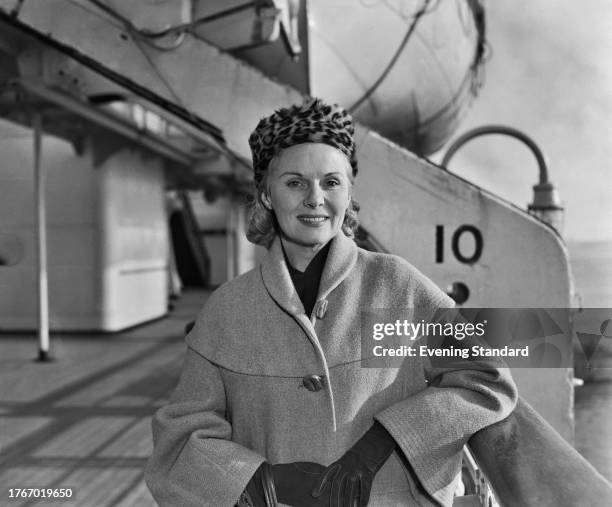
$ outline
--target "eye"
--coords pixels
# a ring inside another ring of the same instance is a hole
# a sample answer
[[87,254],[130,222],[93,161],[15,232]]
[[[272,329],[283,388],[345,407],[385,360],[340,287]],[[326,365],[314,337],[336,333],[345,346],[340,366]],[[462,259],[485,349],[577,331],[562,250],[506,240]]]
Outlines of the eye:
[[333,188],[337,187],[341,185],[341,181],[337,178],[330,178],[325,181],[325,185],[329,188]]
[[304,184],[304,183],[301,179],[295,178],[294,179],[290,179],[286,182],[286,186],[290,188],[302,188]]

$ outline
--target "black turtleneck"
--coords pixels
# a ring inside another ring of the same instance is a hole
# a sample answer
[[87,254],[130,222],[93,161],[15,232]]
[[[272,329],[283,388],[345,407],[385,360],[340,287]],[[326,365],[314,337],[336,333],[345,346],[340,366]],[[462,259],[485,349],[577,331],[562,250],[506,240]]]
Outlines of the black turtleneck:
[[290,275],[295,288],[304,307],[306,315],[310,316],[315,305],[321,276],[323,271],[331,242],[329,242],[313,257],[303,273],[296,269],[291,265],[286,255],[285,257]]

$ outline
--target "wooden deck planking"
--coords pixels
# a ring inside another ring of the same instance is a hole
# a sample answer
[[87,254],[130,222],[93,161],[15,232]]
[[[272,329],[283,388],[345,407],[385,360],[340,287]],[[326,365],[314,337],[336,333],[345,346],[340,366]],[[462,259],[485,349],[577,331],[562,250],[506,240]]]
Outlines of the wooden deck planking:
[[[154,343],[123,342],[115,336],[96,335],[92,337],[84,334],[80,334],[51,339],[53,346],[52,353],[56,360],[48,363],[39,363],[32,360],[36,357],[37,345],[24,336],[17,336],[15,341],[21,342],[21,349],[17,351],[21,365],[12,364],[8,368],[1,359],[2,369],[1,377],[3,389],[2,400],[19,402],[34,401],[50,395],[50,389],[57,391],[73,387],[75,382],[98,373],[103,374],[104,370],[117,364],[118,354],[122,357],[137,357],[144,350],[151,347]],[[10,339],[10,335],[0,337],[0,346],[4,349]],[[62,343],[61,347],[56,346],[58,342]],[[5,354],[3,349],[3,360]]]
[[[0,434],[0,505],[19,506],[39,505],[148,507],[156,505],[144,484],[142,472],[152,448],[150,419],[155,410],[165,402],[178,380],[184,353],[183,331],[185,324],[194,318],[206,297],[204,292],[188,292],[176,305],[168,318],[118,334],[108,335],[95,334],[62,335],[61,339],[51,338],[55,361],[43,364],[32,362],[36,343],[27,335],[0,335]],[[71,487],[75,489],[75,499],[52,501],[8,500],[8,490],[12,488],[50,488]]]
[[144,417],[135,421],[122,435],[99,452],[99,456],[111,458],[141,458],[146,459],[152,453],[151,424],[150,417]]
[[137,485],[128,492],[123,498],[116,500],[115,507],[150,507],[153,502],[150,494],[146,486],[142,480]]
[[30,434],[43,428],[51,421],[51,417],[6,417],[0,416],[0,450],[6,448],[10,443],[26,437]]
[[182,351],[177,351],[175,344],[170,344],[158,350],[150,347],[140,350],[135,356],[143,356],[138,362],[138,368],[127,368],[116,371],[115,373],[105,377],[70,396],[64,398],[56,404],[59,406],[67,406],[74,405],[78,406],[98,404],[115,395],[127,385],[149,377],[158,368],[163,368],[170,362],[168,358],[173,359],[177,357],[182,357]]
[[134,419],[122,416],[120,417],[93,417],[84,419],[69,427],[30,455],[36,458],[42,458],[49,457],[58,458],[95,457],[97,450],[114,441]]

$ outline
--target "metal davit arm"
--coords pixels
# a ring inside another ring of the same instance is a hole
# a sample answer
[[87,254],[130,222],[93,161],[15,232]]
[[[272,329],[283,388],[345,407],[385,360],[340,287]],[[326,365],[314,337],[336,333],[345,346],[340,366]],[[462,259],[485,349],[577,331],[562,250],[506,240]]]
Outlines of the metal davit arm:
[[506,135],[522,141],[530,150],[537,160],[539,171],[539,184],[548,183],[548,169],[545,157],[542,151],[532,138],[517,129],[511,127],[500,125],[486,125],[468,131],[456,139],[447,150],[441,162],[442,166],[447,167],[451,159],[460,148],[472,139],[485,135],[494,134]]
[[446,168],[452,157],[461,147],[474,138],[490,134],[496,134],[505,135],[517,139],[526,145],[536,158],[539,170],[539,182],[533,186],[534,195],[532,203],[528,205],[529,213],[561,232],[563,225],[563,214],[564,210],[555,185],[549,181],[548,167],[544,153],[532,138],[519,130],[511,127],[500,125],[486,125],[468,131],[455,140],[448,149],[440,164]]
[[501,505],[506,506],[574,507],[579,505],[604,507],[612,505],[612,486],[525,401],[521,399],[509,417],[476,433],[469,441],[469,447],[488,479]]

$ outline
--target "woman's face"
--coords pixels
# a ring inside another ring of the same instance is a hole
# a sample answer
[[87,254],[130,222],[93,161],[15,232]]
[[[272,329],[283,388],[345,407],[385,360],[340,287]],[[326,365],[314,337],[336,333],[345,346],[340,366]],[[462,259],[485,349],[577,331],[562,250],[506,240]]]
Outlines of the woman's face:
[[351,167],[349,162],[342,152],[328,145],[319,143],[305,143],[292,146],[280,152],[270,163],[266,182],[267,192],[262,195],[263,204],[275,213],[283,238],[296,245],[316,249],[323,246],[340,231],[351,196],[351,182],[349,178]]

